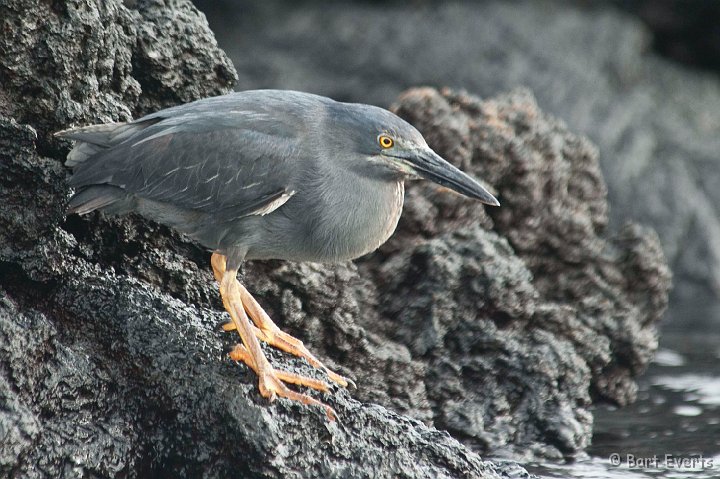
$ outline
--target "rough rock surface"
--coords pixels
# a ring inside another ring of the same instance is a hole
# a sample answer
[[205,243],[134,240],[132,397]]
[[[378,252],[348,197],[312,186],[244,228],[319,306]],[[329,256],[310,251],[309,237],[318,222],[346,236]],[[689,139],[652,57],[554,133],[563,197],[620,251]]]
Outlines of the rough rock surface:
[[[599,167],[597,149],[587,140],[569,132],[564,124],[543,114],[529,92],[522,91],[482,102],[479,98],[446,90],[441,94],[431,88],[406,91],[395,106],[396,111],[421,129],[435,149],[495,187],[504,206],[485,210],[491,215],[494,230],[505,237],[531,274],[531,283],[538,293],[523,295],[528,298],[537,296],[561,310],[538,312],[538,306],[519,307],[523,302],[513,297],[513,308],[490,306],[491,313],[504,308],[508,319],[535,313],[543,317],[535,325],[561,335],[583,331],[585,335],[575,347],[589,366],[593,377],[593,394],[623,405],[634,399],[634,378],[649,360],[655,348],[657,323],[666,307],[670,275],[654,232],[636,225],[628,225],[615,236],[606,241],[607,212],[606,189]],[[517,285],[498,285],[496,289],[512,296],[528,289]],[[435,227],[451,216],[442,210],[434,222]],[[430,186],[423,185],[422,197],[428,197]],[[468,205],[469,201],[453,197],[456,203]],[[459,128],[442,127],[448,123]],[[408,229],[403,222],[401,231]]]
[[[654,346],[656,323],[667,301],[668,271],[654,233],[631,225],[609,240],[605,232],[607,206],[595,148],[541,111],[525,90],[484,101],[466,94],[426,89],[410,91],[398,99],[395,109],[418,125],[439,152],[491,183],[505,205],[486,214],[475,204],[424,184],[409,187],[407,210],[395,238],[379,251],[355,263],[330,266],[269,261],[248,264],[244,272],[248,285],[281,326],[305,340],[326,362],[357,380],[358,391],[337,390],[322,398],[335,407],[342,421],[328,424],[322,412],[280,400],[268,405],[258,394],[254,375],[226,359],[221,349],[235,340],[215,327],[224,317],[208,266],[209,255],[166,228],[140,218],[64,217],[69,190],[62,161],[69,145],[52,139],[51,133],[70,124],[120,119],[168,104],[226,91],[235,73],[212,39],[202,17],[186,2],[56,1],[52,3],[7,1],[0,8],[0,370],[0,476],[21,477],[527,477],[521,467],[483,462],[476,452],[522,449],[550,455],[573,454],[588,444],[591,428],[590,401],[607,399],[621,404],[633,398],[633,377],[644,367]],[[304,363],[268,350],[272,361],[282,368],[322,377]]]
[[[530,88],[542,109],[568,122],[572,130],[586,134],[600,149],[601,166],[608,185],[611,224],[617,229],[630,219],[656,229],[675,277],[667,327],[682,330],[687,327],[702,328],[703,322],[717,326],[720,315],[720,159],[720,88],[716,76],[682,68],[650,52],[651,37],[641,22],[608,6],[610,2],[559,1],[407,2],[335,2],[331,5],[297,1],[269,0],[258,6],[239,0],[195,0],[207,14],[219,40],[240,70],[239,88],[275,87],[308,90],[347,100],[389,105],[404,89],[417,85],[452,86],[486,97],[520,86]],[[716,19],[707,12],[718,7],[715,2],[673,2],[688,16],[702,8],[708,31],[716,29]],[[644,2],[657,11],[672,1]],[[715,41],[709,34],[702,41]]]

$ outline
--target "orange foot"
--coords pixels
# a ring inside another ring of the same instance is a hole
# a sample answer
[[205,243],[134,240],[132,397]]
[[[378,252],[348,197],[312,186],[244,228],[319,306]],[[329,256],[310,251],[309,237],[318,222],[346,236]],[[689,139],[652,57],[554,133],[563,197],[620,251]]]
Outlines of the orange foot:
[[[220,292],[225,308],[231,316],[231,322],[222,326],[225,331],[237,330],[243,343],[235,346],[229,355],[231,359],[244,362],[258,375],[260,392],[263,397],[273,400],[277,397],[282,397],[309,405],[317,405],[323,407],[328,418],[333,422],[337,417],[335,411],[325,404],[307,395],[296,392],[288,388],[284,383],[304,386],[324,392],[329,392],[329,387],[325,382],[288,372],[275,369],[270,365],[259,344],[258,338],[273,346],[307,360],[311,365],[326,372],[331,380],[343,386],[350,384],[354,386],[353,382],[329,370],[305,348],[302,342],[278,328],[245,288],[237,280],[237,270],[226,270],[226,258],[215,252],[212,257],[212,264],[215,275],[220,284]],[[256,324],[251,324],[248,314]]]

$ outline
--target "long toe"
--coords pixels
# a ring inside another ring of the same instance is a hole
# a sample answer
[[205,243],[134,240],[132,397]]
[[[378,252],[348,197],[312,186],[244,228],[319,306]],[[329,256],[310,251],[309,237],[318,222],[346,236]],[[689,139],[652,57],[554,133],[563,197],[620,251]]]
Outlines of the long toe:
[[[271,373],[278,379],[284,383],[308,387],[326,393],[330,393],[330,387],[326,382],[289,372],[272,368]],[[233,360],[245,363],[247,365],[257,373],[258,372],[247,349],[241,344],[237,344],[228,351],[229,357]]]
[[[328,375],[329,379],[343,387],[350,385],[356,387],[354,382],[330,370],[307,349],[302,341],[280,329],[271,319],[256,300],[237,280],[236,286],[241,296],[244,307],[248,316],[254,324],[253,331],[258,339],[278,349],[304,359],[312,366],[323,371]],[[230,331],[234,329],[232,325],[223,326],[224,331]]]
[[220,326],[224,332],[229,332],[234,331],[237,329],[235,325],[232,321],[221,322]]
[[272,370],[259,374],[259,387],[261,395],[272,400],[276,397],[281,397],[307,405],[313,405],[321,407],[325,410],[326,415],[330,421],[337,421],[337,415],[331,407],[307,395],[289,389],[280,379],[276,371]]

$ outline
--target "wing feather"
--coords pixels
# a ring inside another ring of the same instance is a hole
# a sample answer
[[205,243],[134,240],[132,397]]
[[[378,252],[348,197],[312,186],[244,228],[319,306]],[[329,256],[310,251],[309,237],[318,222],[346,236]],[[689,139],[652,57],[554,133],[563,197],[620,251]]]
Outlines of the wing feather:
[[[123,127],[121,142],[107,145],[108,138],[113,138],[113,134],[101,129],[103,137],[98,140],[102,147],[83,162],[76,164],[71,184],[79,190],[95,185],[112,185],[138,197],[171,204],[176,207],[210,213],[222,221],[252,214],[261,214],[283,199],[287,201],[291,195],[295,165],[300,158],[299,138],[297,126],[290,126],[291,117],[279,118],[264,109],[235,108],[229,111],[219,111],[205,104],[194,110],[185,106],[163,111],[136,121],[142,128]],[[79,134],[67,133],[67,137],[88,141],[93,131],[86,129]]]

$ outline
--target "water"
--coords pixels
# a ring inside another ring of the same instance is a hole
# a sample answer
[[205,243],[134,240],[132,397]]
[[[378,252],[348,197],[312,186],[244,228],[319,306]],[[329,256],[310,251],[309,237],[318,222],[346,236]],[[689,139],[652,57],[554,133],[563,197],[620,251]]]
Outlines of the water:
[[543,478],[624,479],[683,479],[687,478],[708,479],[720,479],[720,334],[690,334],[678,331],[664,333],[658,354],[646,373],[639,381],[638,400],[633,405],[620,409],[604,406],[596,408],[593,444],[588,450],[589,458],[570,464],[527,464],[527,469]]

